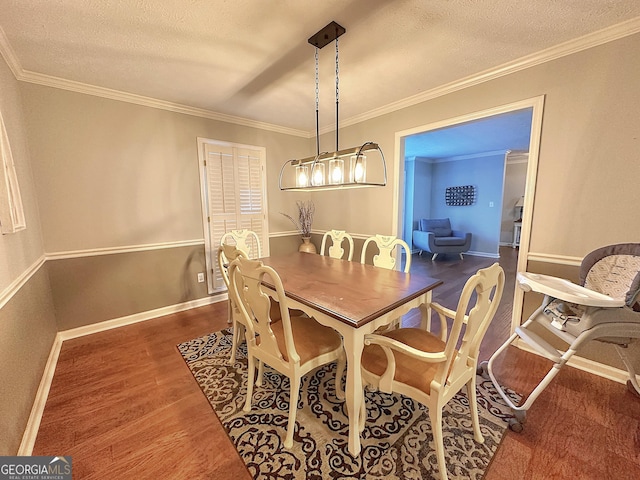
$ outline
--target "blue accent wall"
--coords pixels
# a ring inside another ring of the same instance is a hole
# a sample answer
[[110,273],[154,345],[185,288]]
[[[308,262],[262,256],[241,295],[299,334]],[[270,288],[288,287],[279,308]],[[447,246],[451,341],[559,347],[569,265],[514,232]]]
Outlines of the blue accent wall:
[[[470,251],[498,256],[499,252],[500,231],[501,221],[505,155],[501,154],[468,159],[442,162],[432,164],[431,184],[429,201],[431,205],[430,218],[449,218],[453,229],[473,233]],[[445,200],[445,191],[447,186],[475,185],[476,189],[476,200],[474,204],[469,206],[447,206]],[[419,190],[416,184],[416,193]],[[489,206],[492,201],[494,206]]]

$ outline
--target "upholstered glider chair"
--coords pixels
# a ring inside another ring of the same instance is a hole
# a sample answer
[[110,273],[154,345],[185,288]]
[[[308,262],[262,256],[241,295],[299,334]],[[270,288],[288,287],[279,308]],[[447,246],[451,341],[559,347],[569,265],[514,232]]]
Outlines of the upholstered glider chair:
[[353,237],[344,231],[338,230],[329,230],[323,235],[320,252],[320,255],[325,255],[325,250],[327,243],[327,239],[331,239],[331,244],[328,248],[328,255],[333,258],[344,259],[345,251],[342,245],[346,239],[349,246],[347,260],[351,261],[353,257],[354,247]]
[[[296,413],[301,380],[303,376],[315,368],[334,361],[338,362],[336,378],[336,396],[340,399],[345,398],[341,382],[346,362],[341,336],[333,329],[322,325],[312,318],[305,315],[292,317],[286,306],[286,299],[281,279],[275,270],[258,260],[250,260],[240,257],[231,263],[229,273],[231,294],[239,308],[246,324],[246,334],[248,354],[248,369],[247,396],[244,409],[247,413],[251,409],[256,360],[265,363],[290,379],[290,395],[289,416],[286,437],[284,443],[286,448],[292,448]],[[270,314],[271,304],[263,281],[265,276],[274,287],[280,308],[280,321],[273,322]]]
[[440,254],[458,254],[462,260],[463,256],[462,254],[470,249],[472,234],[467,232],[452,230],[449,218],[443,218],[441,219],[421,219],[419,223],[419,230],[413,230],[413,243],[420,251],[420,255],[425,251],[432,253],[432,261]]
[[[496,262],[490,267],[480,270],[466,281],[455,312],[433,302],[427,306],[440,315],[441,333],[439,337],[419,328],[402,328],[379,334],[365,335],[365,346],[362,357],[362,369],[363,383],[371,385],[383,392],[398,392],[424,404],[428,407],[434,438],[434,443],[440,476],[443,480],[447,479],[442,427],[442,408],[465,385],[467,390],[475,440],[480,443],[484,442],[479,423],[476,395],[476,375],[479,347],[499,304],[503,291],[505,278],[503,270]],[[360,415],[360,429],[364,429],[366,418],[366,409],[364,405]],[[453,319],[451,330],[447,331],[447,318]]]
[[404,270],[405,274],[409,272],[411,264],[411,252],[408,244],[401,239],[399,239],[394,236],[387,236],[377,234],[366,239],[362,248],[361,261],[364,265],[368,247],[372,243],[378,247],[379,253],[373,256],[373,266],[395,270],[397,262],[393,255],[396,246],[400,246],[404,251],[406,259]]

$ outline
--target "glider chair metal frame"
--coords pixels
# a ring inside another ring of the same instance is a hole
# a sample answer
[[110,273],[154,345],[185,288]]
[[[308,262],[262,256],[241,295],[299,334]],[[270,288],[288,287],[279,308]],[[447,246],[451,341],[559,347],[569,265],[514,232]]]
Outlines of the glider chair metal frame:
[[[510,428],[518,433],[523,430],[526,419],[526,412],[567,362],[589,341],[596,340],[614,346],[627,370],[628,376],[627,387],[633,393],[640,396],[640,387],[633,364],[626,354],[628,346],[640,339],[640,243],[621,243],[598,248],[585,256],[581,263],[579,275],[580,284],[575,284],[565,279],[528,272],[520,272],[517,276],[518,285],[526,292],[536,292],[544,296],[540,305],[531,315],[481,367],[491,379],[498,392],[512,410],[514,416],[509,423]],[[518,406],[508,397],[493,372],[493,362],[516,338],[523,342],[540,355],[553,362],[552,367],[527,398],[523,404]],[[552,343],[535,331],[551,335],[562,342]]]
[[[396,392],[412,398],[428,407],[434,437],[434,445],[441,479],[447,479],[442,427],[442,410],[445,404],[465,386],[467,390],[475,440],[480,443],[484,442],[479,423],[476,395],[476,372],[480,345],[489,325],[495,314],[504,289],[505,277],[503,269],[496,263],[490,267],[480,270],[468,279],[461,293],[456,312],[435,303],[427,305],[439,315],[441,326],[440,338],[421,328],[402,328],[379,334],[365,335],[365,346],[362,357],[362,371],[363,383],[371,385],[385,393]],[[363,408],[360,413],[360,427],[363,431],[366,420],[366,408],[363,401]],[[447,336],[447,318],[453,319],[450,332]]]
[[[346,359],[341,336],[334,330],[319,323],[314,319],[305,315],[291,317],[287,304],[282,282],[276,271],[258,260],[250,260],[240,257],[231,263],[229,270],[231,293],[245,320],[248,356],[248,368],[247,397],[243,410],[247,412],[251,410],[256,360],[270,366],[290,379],[290,398],[288,423],[284,447],[292,448],[296,413],[302,377],[313,369],[337,360],[336,387],[336,397],[343,399],[342,377],[346,364]],[[273,285],[280,309],[280,321],[272,322],[270,296],[266,293],[267,289],[263,282],[265,274]],[[260,377],[257,384],[261,384]]]
[[365,263],[367,249],[370,243],[375,243],[379,250],[379,254],[373,256],[373,266],[394,270],[397,262],[393,255],[395,248],[399,245],[404,249],[406,260],[404,272],[408,274],[411,264],[411,251],[408,245],[405,241],[394,236],[388,236],[377,234],[366,239],[362,248],[361,259],[361,263]]
[[342,247],[342,244],[346,239],[349,245],[349,250],[347,260],[352,261],[354,250],[354,244],[352,236],[344,231],[338,230],[329,230],[323,235],[320,252],[320,255],[325,255],[325,249],[328,237],[332,242],[328,249],[328,255],[333,258],[343,259],[345,251]]

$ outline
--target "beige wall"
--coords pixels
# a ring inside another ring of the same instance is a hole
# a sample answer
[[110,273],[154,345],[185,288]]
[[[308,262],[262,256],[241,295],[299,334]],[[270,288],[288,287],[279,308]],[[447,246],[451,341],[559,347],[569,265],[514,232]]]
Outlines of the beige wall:
[[268,176],[269,220],[272,231],[291,230],[282,216],[276,213],[288,207],[289,199],[278,188],[277,175],[284,160],[309,153],[312,140],[97,97],[31,84],[23,84],[22,88],[40,210],[46,253],[203,239],[197,145],[197,137],[201,137],[266,147]]
[[56,327],[48,278],[45,266],[41,267],[21,288],[16,290],[19,280],[41,259],[43,252],[42,241],[35,190],[32,180],[19,86],[15,78],[2,57],[0,57],[0,106],[11,146],[24,207],[27,229],[14,234],[0,235],[0,455],[16,455],[56,332]]

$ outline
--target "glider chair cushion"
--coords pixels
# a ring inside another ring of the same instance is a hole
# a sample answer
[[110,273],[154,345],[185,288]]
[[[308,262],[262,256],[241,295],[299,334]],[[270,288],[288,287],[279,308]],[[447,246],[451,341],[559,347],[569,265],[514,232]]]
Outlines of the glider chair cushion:
[[449,218],[441,219],[421,219],[419,223],[419,230],[414,230],[413,235],[413,244],[420,249],[420,255],[424,250],[433,254],[432,260],[439,254],[449,254],[447,253],[459,254],[462,259],[462,253],[469,251],[471,242],[472,234],[468,232],[457,231],[452,229]]

